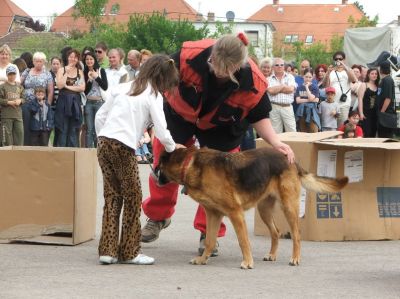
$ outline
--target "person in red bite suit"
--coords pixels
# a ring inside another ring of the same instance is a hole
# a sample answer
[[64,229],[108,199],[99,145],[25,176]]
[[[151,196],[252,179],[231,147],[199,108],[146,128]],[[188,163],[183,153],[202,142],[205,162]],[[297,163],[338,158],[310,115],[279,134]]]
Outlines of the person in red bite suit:
[[[164,112],[166,117],[168,128],[176,142],[189,146],[193,145],[196,137],[201,146],[223,151],[236,152],[250,123],[255,128],[259,136],[286,155],[290,163],[294,163],[294,153],[288,145],[281,142],[272,127],[269,117],[271,105],[266,92],[268,86],[265,77],[260,71],[258,67],[248,56],[247,46],[248,42],[247,37],[240,32],[237,36],[227,35],[216,40],[210,39],[184,42],[180,51],[172,55],[180,74],[180,82],[177,88],[165,94]],[[150,195],[143,203],[143,211],[149,219],[142,229],[142,242],[152,242],[158,239],[160,231],[169,226],[176,205],[178,190],[178,185],[173,183],[160,187],[151,175],[149,179]],[[199,254],[203,253],[206,228],[206,216],[203,208],[199,206],[194,221],[194,228],[201,231]],[[163,147],[156,138],[153,144],[154,165],[158,165],[158,159]],[[217,237],[225,236],[226,226],[222,223]],[[218,252],[216,247],[213,252],[214,257]]]

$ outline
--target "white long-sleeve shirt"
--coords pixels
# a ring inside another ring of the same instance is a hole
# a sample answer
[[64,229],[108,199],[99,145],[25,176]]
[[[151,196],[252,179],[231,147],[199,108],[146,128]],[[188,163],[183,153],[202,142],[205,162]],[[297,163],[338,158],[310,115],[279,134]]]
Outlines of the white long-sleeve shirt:
[[143,93],[137,96],[129,96],[125,94],[120,94],[116,96],[110,96],[98,111],[95,120],[95,127],[97,136],[102,136],[118,140],[132,149],[137,149],[140,139],[148,125],[152,122],[154,126],[155,135],[165,147],[167,152],[172,152],[175,148],[175,144],[169,131],[166,122],[163,110],[163,97],[158,93],[156,97],[149,84]]

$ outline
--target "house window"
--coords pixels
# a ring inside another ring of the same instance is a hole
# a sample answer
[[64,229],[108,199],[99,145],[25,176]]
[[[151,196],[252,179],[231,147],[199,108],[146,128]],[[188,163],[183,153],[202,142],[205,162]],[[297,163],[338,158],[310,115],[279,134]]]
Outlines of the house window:
[[111,8],[110,15],[117,15],[119,13],[120,9],[120,8],[119,4],[113,4]]
[[251,45],[255,47],[258,47],[259,43],[258,38],[258,33],[260,32],[256,31],[245,31],[246,34],[248,38]]
[[293,43],[298,41],[299,37],[298,35],[286,35],[284,41],[286,43]]
[[284,41],[286,43],[290,43],[291,41],[292,36],[290,35],[286,35]]
[[311,35],[307,35],[305,39],[305,43],[309,44],[313,43],[313,36]]

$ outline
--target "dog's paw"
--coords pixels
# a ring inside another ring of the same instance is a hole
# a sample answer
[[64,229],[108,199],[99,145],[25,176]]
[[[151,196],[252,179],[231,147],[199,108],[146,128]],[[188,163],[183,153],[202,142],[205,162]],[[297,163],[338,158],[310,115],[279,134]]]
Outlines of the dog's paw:
[[290,266],[299,266],[300,262],[299,258],[292,258],[289,263]]
[[209,259],[202,258],[202,256],[197,257],[193,258],[190,262],[190,264],[195,265],[206,265],[208,260]]
[[242,261],[241,265],[241,269],[253,269],[254,267],[254,262],[252,261],[250,262],[246,261]]
[[276,261],[276,255],[269,254],[267,255],[262,259],[265,261]]

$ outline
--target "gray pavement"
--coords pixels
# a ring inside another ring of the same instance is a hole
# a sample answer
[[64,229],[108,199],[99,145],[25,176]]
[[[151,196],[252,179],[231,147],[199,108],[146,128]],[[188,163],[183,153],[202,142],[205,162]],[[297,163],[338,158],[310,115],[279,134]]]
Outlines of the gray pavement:
[[[255,262],[255,270],[240,270],[241,253],[231,225],[227,220],[228,231],[226,237],[220,239],[220,256],[211,259],[207,266],[194,266],[187,263],[197,252],[199,233],[192,228],[193,218],[197,204],[187,196],[180,195],[171,226],[161,233],[159,240],[153,243],[143,245],[144,253],[156,258],[156,264],[151,266],[117,265],[104,266],[98,265],[97,247],[103,202],[101,176],[99,171],[99,184],[97,218],[97,235],[95,240],[73,247],[48,245],[0,244],[0,298],[253,298],[400,298],[400,241],[352,242],[302,242],[302,258],[300,267],[292,267],[288,265],[292,246],[290,240],[281,240],[277,262],[263,262],[262,258],[269,248],[269,238],[254,236],[253,229],[254,209],[247,212],[246,216]],[[146,165],[140,165],[144,197],[148,195],[147,179],[150,168]],[[143,215],[142,223],[146,220]]]

